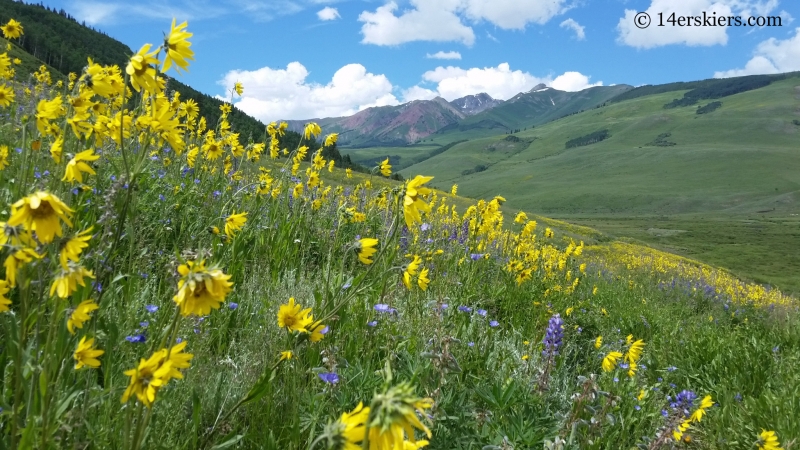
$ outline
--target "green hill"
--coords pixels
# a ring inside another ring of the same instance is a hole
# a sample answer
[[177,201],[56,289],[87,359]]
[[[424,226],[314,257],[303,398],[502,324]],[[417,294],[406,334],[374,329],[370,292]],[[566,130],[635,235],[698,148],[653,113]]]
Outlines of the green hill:
[[[704,94],[691,106],[664,107],[682,101],[691,90],[665,92],[639,96],[574,115],[513,135],[520,140],[512,142],[502,135],[466,141],[434,157],[404,169],[403,174],[424,173],[435,176],[438,187],[446,188],[456,182],[463,195],[486,198],[502,193],[514,207],[593,226],[615,234],[637,238],[735,271],[740,275],[775,284],[786,289],[800,289],[796,276],[800,257],[787,249],[800,247],[797,215],[800,211],[800,161],[798,107],[800,80],[795,73],[773,78],[768,86],[718,98]],[[595,143],[567,148],[568,141],[583,142],[605,131],[608,137]],[[733,79],[718,85],[741,85],[741,80]],[[714,98],[722,104],[713,109],[708,98]]]

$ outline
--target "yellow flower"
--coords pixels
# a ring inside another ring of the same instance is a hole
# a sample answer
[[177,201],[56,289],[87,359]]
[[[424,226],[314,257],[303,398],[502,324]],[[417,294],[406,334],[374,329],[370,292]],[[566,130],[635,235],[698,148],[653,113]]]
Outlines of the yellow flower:
[[641,389],[637,397],[637,400],[641,402],[647,395],[647,391],[643,389]]
[[94,154],[94,149],[89,149],[75,155],[68,163],[62,181],[66,181],[83,183],[83,172],[84,172],[94,175],[97,173],[84,161],[92,162],[90,161],[96,161],[100,156]]
[[707,409],[711,408],[714,404],[710,395],[706,395],[702,400],[701,403],[695,411],[691,414],[690,420],[694,422],[700,422]]
[[248,213],[244,212],[236,214],[237,213],[232,214],[226,218],[225,233],[231,238],[233,238],[236,231],[242,229],[247,220],[246,217]]
[[574,307],[568,307],[565,312],[566,316],[570,316],[574,310]]
[[329,328],[320,322],[318,321],[312,324],[309,328],[311,334],[309,338],[310,342],[318,342],[323,339]]
[[684,433],[688,428],[691,422],[687,419],[680,424],[676,430],[673,430],[673,436],[676,441],[680,441],[684,434]]
[[37,107],[36,118],[37,128],[42,135],[50,134],[49,120],[54,120],[60,117],[66,113],[62,103],[62,97],[59,95],[50,100],[43,99],[38,102]]
[[328,170],[331,174],[333,171],[335,162],[334,160],[330,160],[328,164]]
[[67,298],[78,290],[78,285],[85,286],[84,277],[94,278],[92,272],[79,265],[73,265],[65,269],[62,269],[58,277],[53,280],[50,290],[50,296],[57,294],[59,298]]
[[352,178],[352,169],[348,168],[346,170],[346,177],[348,178]]
[[378,239],[372,238],[362,238],[357,242],[356,248],[358,251],[358,257],[361,262],[368,265],[374,262],[370,259],[372,255],[376,253],[377,249],[375,248],[378,243]]
[[304,131],[304,138],[308,140],[322,133],[322,131],[318,124],[311,122],[306,125]]
[[4,262],[4,266],[6,270],[6,279],[10,287],[16,287],[16,274],[21,266],[24,264],[32,262],[34,258],[39,259],[45,257],[36,253],[33,249],[27,248],[24,248],[11,252]]
[[280,361],[288,360],[292,358],[293,356],[293,355],[292,351],[282,351],[281,354]]
[[552,238],[554,237],[554,233],[549,227],[545,229],[545,237],[548,238]]
[[9,311],[9,305],[11,305],[11,302],[5,295],[10,291],[9,282],[5,280],[0,280],[0,313]]
[[333,448],[341,450],[361,450],[363,442],[366,436],[366,423],[369,417],[370,407],[363,407],[363,402],[359,402],[358,406],[350,412],[343,413],[337,421],[328,424],[325,429],[325,433],[334,444]]
[[636,362],[640,359],[645,343],[640,339],[630,344],[630,348],[625,356],[625,360],[632,363]]
[[95,340],[94,338],[87,339],[84,335],[79,343],[73,355],[76,362],[75,369],[78,370],[85,366],[93,368],[100,367],[101,362],[96,358],[104,354],[104,350],[99,350],[94,348]]
[[74,211],[69,208],[55,195],[43,191],[39,191],[18,201],[12,205],[12,212],[7,224],[11,227],[23,224],[27,231],[36,233],[38,240],[44,244],[52,242],[55,236],[62,236],[61,220],[71,227],[70,216]]
[[64,244],[60,252],[60,262],[63,268],[67,270],[67,261],[70,260],[74,262],[78,262],[79,256],[82,252],[83,249],[88,247],[88,241],[93,237],[89,234],[93,228],[92,226],[73,237]]
[[411,278],[417,274],[417,271],[422,261],[420,257],[414,254],[412,261],[407,264],[403,274],[403,281],[407,289],[411,289]]
[[337,142],[338,138],[338,133],[330,133],[326,138],[324,142],[324,146],[327,147],[333,145]]
[[383,176],[388,177],[391,175],[391,167],[392,167],[389,163],[389,158],[387,158],[380,164],[379,169],[380,171]]
[[165,37],[164,43],[165,55],[162,72],[166,72],[174,62],[176,70],[180,73],[180,69],[188,70],[188,63],[186,60],[194,60],[193,55],[193,51],[189,49],[191,43],[187,41],[193,34],[186,31],[187,22],[182,23],[176,27],[176,19],[173,17],[170,34]]
[[64,140],[62,136],[59,136],[54,142],[51,147],[50,152],[52,159],[58,164],[60,164],[62,155],[63,149]]
[[161,90],[156,80],[156,70],[154,66],[159,64],[159,60],[155,58],[158,50],[148,53],[152,45],[150,44],[144,44],[136,54],[131,57],[126,68],[126,72],[130,77],[131,84],[138,93],[143,87],[149,94],[156,94]]
[[279,328],[286,328],[290,331],[308,332],[308,327],[313,321],[313,317],[310,316],[311,308],[302,309],[302,305],[295,303],[295,300],[292,296],[287,303],[280,306],[277,315],[277,321]]
[[75,333],[75,328],[82,328],[84,323],[92,318],[88,314],[100,308],[93,300],[86,300],[78,305],[71,315],[67,323],[67,327],[69,332],[74,335]]
[[519,223],[520,224],[528,221],[527,215],[523,212],[519,212],[516,216],[514,220],[515,223]]
[[18,38],[25,33],[23,33],[23,28],[20,22],[16,21],[12,17],[6,25],[0,27],[6,39],[13,39]]
[[595,341],[595,343],[594,345],[596,349],[599,349],[602,345],[603,340],[602,336],[598,336]]
[[621,352],[613,351],[607,354],[604,358],[602,362],[602,367],[604,371],[609,372],[613,370],[616,366],[617,360],[623,356]]
[[209,314],[212,309],[219,309],[220,305],[231,290],[233,283],[229,281],[232,275],[226,275],[219,268],[206,269],[204,261],[188,261],[178,267],[178,272],[182,277],[178,283],[178,293],[173,297],[173,301],[178,305],[183,316],[195,315],[202,316]]
[[5,107],[9,106],[14,102],[15,98],[15,92],[11,87],[4,84],[0,84],[0,107]]
[[377,450],[385,450],[400,449],[404,447],[406,438],[413,444],[417,443],[414,433],[415,428],[424,432],[430,439],[431,433],[427,426],[421,423],[417,416],[418,413],[425,417],[425,410],[432,407],[433,401],[429,398],[422,399],[414,396],[412,386],[406,382],[391,388],[382,394],[376,394],[372,401],[367,425],[368,429],[367,434],[370,449]]
[[416,450],[420,449],[429,445],[429,441],[425,440],[421,440],[414,442],[408,441],[404,441],[403,446],[403,450]]
[[9,154],[9,150],[7,146],[6,145],[2,145],[1,147],[0,145],[0,172],[4,169],[9,165],[8,158]]
[[121,399],[122,403],[126,403],[133,394],[147,407],[151,407],[155,399],[157,391],[169,381],[169,375],[172,369],[170,361],[163,362],[163,356],[160,352],[156,352],[146,361],[143,357],[136,368],[125,371],[124,375],[129,376],[130,380],[129,385],[126,389]]
[[417,175],[413,180],[409,181],[406,186],[403,203],[404,207],[404,215],[407,226],[410,230],[414,222],[422,222],[420,211],[430,212],[430,205],[423,201],[420,197],[428,194],[432,191],[423,185],[433,179],[433,177],[425,177]]
[[430,281],[428,277],[429,270],[427,268],[423,268],[420,272],[420,274],[418,280],[418,284],[420,288],[424,291],[426,291],[429,283],[430,283]]
[[780,443],[775,432],[762,429],[762,431],[760,434],[758,442],[755,444],[758,446],[758,450],[781,450]]
[[457,196],[458,185],[456,184],[454,184],[451,189],[451,195],[455,196],[456,194]]
[[529,355],[525,354],[526,355],[523,355],[521,359],[523,360],[527,360],[529,359]]
[[237,81],[234,85],[234,88],[233,88],[237,95],[241,96],[243,93],[243,87],[242,83]]
[[188,341],[184,341],[175,345],[170,349],[162,349],[154,355],[159,356],[161,364],[169,362],[169,370],[165,376],[165,382],[172,378],[183,379],[183,375],[178,369],[185,369],[191,366],[190,362],[194,355],[189,353],[184,353],[184,351]]

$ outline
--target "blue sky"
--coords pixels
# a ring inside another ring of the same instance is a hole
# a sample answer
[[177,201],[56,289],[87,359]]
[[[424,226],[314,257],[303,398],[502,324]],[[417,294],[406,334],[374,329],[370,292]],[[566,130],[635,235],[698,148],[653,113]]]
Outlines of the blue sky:
[[[233,99],[237,107],[264,121],[349,115],[367,107],[442,96],[448,100],[484,91],[496,98],[507,99],[542,82],[560,90],[579,90],[596,84],[653,84],[760,73],[778,73],[800,69],[800,3],[795,0],[430,0],[164,0],[141,2],[78,0],[44,0],[45,5],[66,9],[70,14],[130,46],[135,51],[146,42],[158,45],[174,17],[187,22],[196,59],[180,79],[206,94],[224,96],[237,79],[245,85],[244,97]],[[659,12],[666,20],[673,12],[678,16],[714,15],[719,16],[781,16],[781,27],[703,27],[657,26]],[[646,30],[635,27],[635,14],[646,11],[653,21]]]

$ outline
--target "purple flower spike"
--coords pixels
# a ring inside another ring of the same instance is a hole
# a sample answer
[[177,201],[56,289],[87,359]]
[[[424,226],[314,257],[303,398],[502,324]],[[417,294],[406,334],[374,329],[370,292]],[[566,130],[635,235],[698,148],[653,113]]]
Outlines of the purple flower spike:
[[550,318],[544,339],[543,340],[544,348],[542,354],[546,357],[558,355],[558,350],[562,343],[563,333],[563,320],[561,319],[559,314],[555,314]]

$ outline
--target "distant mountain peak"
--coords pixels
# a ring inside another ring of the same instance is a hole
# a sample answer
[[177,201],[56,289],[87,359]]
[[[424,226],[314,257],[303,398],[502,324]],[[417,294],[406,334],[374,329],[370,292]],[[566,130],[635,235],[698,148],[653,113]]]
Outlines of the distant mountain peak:
[[496,100],[486,93],[477,93],[479,94],[470,95],[454,100],[448,103],[467,116],[471,116],[495,107],[503,103],[501,100]]
[[549,87],[543,83],[540,83],[535,86],[529,91],[531,93],[541,91],[548,89],[552,89],[553,88]]

